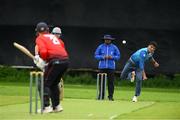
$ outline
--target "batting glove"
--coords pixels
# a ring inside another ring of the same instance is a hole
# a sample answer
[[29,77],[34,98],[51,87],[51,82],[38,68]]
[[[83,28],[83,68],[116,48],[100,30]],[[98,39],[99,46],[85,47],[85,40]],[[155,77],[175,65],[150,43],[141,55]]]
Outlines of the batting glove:
[[40,57],[39,55],[35,55],[34,60],[33,60],[36,65],[38,61],[39,61]]
[[39,55],[36,55],[34,58],[34,63],[35,63],[37,67],[43,71],[44,71],[46,64],[46,63],[42,58],[41,59]]

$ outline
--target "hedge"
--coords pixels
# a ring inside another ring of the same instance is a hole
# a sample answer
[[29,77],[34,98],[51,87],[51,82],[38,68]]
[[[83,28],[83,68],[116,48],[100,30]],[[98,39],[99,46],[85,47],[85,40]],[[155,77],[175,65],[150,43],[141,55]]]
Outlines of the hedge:
[[[28,69],[17,69],[9,67],[0,67],[0,82],[29,82],[29,74],[30,70]],[[158,75],[145,81],[143,81],[143,87],[153,87],[170,88],[180,88],[180,74],[175,74],[173,78],[170,78],[165,75],[159,74],[161,75]],[[79,73],[70,74],[68,72],[64,75],[63,79],[65,84],[85,84],[96,85],[96,73],[87,72],[83,72]],[[115,81],[115,85],[118,86],[134,86],[136,82],[132,83],[128,80],[120,80],[119,75],[116,74]],[[72,71],[70,72],[72,73]]]

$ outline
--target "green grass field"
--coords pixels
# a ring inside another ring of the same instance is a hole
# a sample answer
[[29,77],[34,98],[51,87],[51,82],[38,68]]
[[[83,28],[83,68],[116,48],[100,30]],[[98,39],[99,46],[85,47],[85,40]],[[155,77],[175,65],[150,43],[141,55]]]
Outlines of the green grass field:
[[134,93],[134,88],[120,87],[116,87],[114,97],[116,101],[110,101],[106,100],[102,101],[98,101],[94,98],[96,98],[96,86],[69,85],[65,85],[65,91],[64,100],[62,101],[62,105],[65,111],[58,113],[40,114],[34,115],[36,114],[29,115],[29,88],[27,83],[4,83],[0,82],[0,120],[13,119],[72,119],[95,119],[99,120],[104,119],[136,120],[176,120],[180,120],[180,89],[171,89],[149,88],[142,88],[142,94],[137,103],[131,103],[131,99]]

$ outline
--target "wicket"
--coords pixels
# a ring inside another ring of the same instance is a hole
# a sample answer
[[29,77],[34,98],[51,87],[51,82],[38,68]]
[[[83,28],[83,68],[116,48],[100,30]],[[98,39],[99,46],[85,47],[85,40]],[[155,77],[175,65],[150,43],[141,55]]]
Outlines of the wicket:
[[106,89],[107,77],[107,73],[98,73],[97,76],[97,99],[101,100],[105,98],[104,97],[106,96]]
[[35,112],[37,115],[38,111],[38,82],[40,79],[40,94],[41,108],[41,115],[43,112],[43,103],[44,105],[43,101],[44,91],[44,87],[43,83],[44,85],[43,76],[43,72],[33,71],[31,72],[30,73],[30,92],[29,90],[30,98],[29,97],[30,106],[29,113],[32,114],[32,105],[33,99],[32,101],[33,96],[33,92],[32,94],[33,88],[33,81],[35,81]]

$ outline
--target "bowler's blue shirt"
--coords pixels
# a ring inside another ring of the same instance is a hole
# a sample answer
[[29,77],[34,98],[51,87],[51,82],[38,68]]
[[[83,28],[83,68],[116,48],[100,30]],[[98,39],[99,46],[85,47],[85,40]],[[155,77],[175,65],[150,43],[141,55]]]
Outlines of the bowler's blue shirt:
[[153,58],[153,54],[149,53],[147,48],[142,48],[138,50],[133,54],[132,55],[131,57],[130,57],[133,62],[142,70],[144,70],[144,62]]

